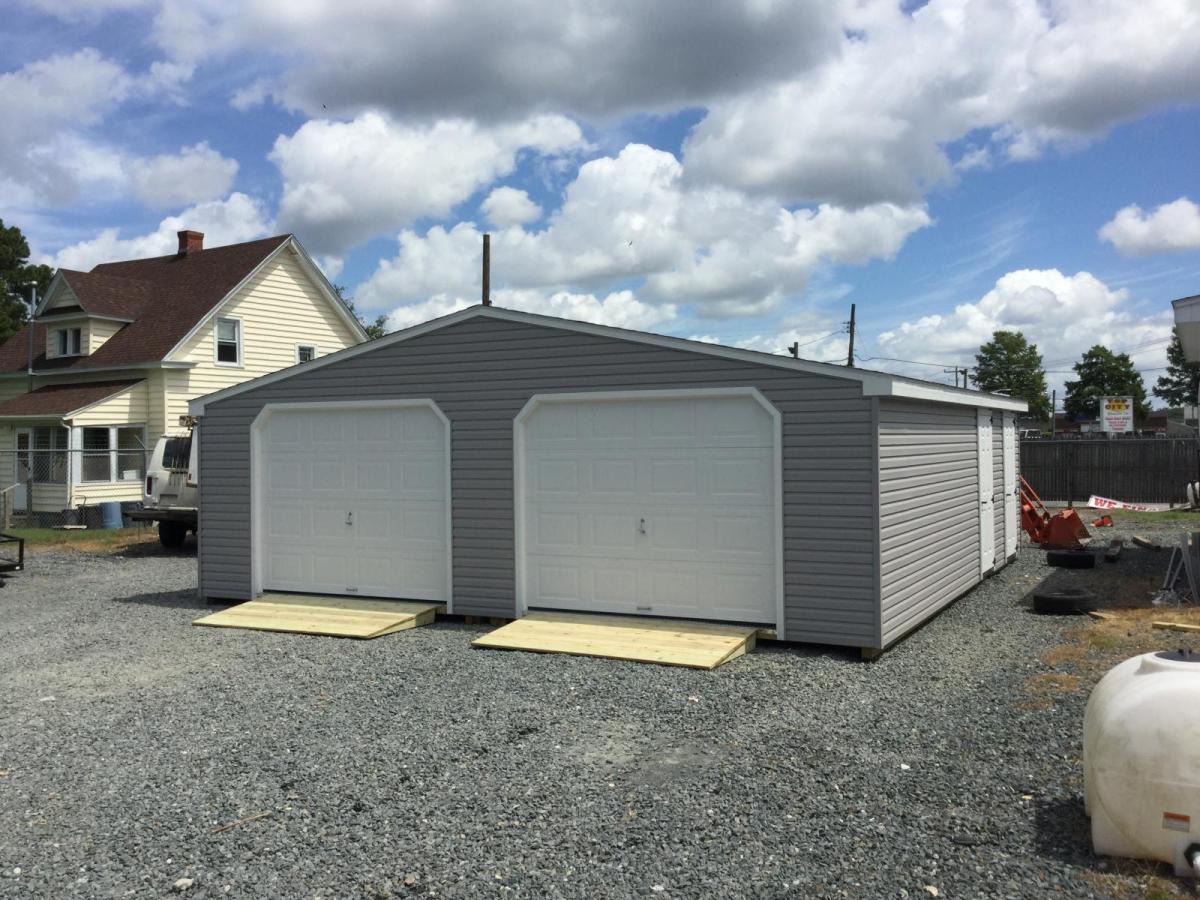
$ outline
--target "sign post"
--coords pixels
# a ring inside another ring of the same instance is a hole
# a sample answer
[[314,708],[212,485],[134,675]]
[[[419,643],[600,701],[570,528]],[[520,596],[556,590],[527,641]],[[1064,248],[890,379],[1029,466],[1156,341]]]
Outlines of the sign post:
[[1108,396],[1101,398],[1100,406],[1100,425],[1103,432],[1114,434],[1123,434],[1133,432],[1134,404],[1132,397],[1122,397]]

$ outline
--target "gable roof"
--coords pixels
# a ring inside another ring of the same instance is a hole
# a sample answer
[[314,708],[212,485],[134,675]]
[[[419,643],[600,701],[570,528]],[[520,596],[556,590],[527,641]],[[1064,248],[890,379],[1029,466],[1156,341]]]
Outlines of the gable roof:
[[262,376],[190,401],[190,415],[203,415],[205,406],[265,385],[383,348],[475,318],[490,318],[582,333],[791,370],[809,374],[862,383],[864,396],[896,397],[1019,412],[1028,411],[1027,403],[1011,396],[974,391],[872,370],[848,367],[751,350],[489,306],[476,305],[316,359],[312,361]]
[[[293,236],[288,234],[184,254],[100,264],[88,272],[61,269],[56,276],[70,288],[86,314],[131,321],[89,356],[45,359],[47,320],[52,328],[57,310],[51,310],[34,323],[34,372],[99,369],[161,362],[231,294],[285,246],[292,246],[322,291],[339,303],[348,322],[354,320]],[[0,347],[0,374],[24,372],[28,364],[29,326],[25,326]]]
[[0,402],[0,417],[64,417],[122,392],[142,382],[137,379],[133,380],[102,381],[45,386]]

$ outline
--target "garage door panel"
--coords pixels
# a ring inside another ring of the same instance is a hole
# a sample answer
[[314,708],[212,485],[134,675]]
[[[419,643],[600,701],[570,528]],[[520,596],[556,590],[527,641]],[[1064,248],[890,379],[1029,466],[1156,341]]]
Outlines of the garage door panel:
[[278,411],[273,413],[263,434],[259,457],[264,468],[261,562],[263,588],[444,601],[448,598],[446,425],[429,407],[407,407],[399,409],[315,410]]
[[744,396],[544,402],[524,422],[523,600],[527,606],[770,622],[777,616],[777,484],[774,417],[751,397]]

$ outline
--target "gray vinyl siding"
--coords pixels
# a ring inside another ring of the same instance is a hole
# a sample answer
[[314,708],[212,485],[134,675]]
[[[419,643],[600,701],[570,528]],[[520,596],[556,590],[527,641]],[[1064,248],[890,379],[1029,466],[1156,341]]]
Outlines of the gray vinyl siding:
[[980,581],[980,542],[978,484],[977,412],[972,407],[881,399],[878,437],[881,630],[882,646],[892,644]]
[[1003,425],[1003,413],[995,412],[992,416],[993,504],[994,538],[995,553],[994,558],[994,568],[998,569],[1006,565],[1005,542],[1005,530],[1006,498],[1004,492]]
[[431,397],[451,421],[453,564],[455,613],[511,617],[515,609],[513,419],[533,394],[553,392],[755,386],[781,412],[783,437],[784,571],[787,638],[792,640],[869,647],[878,646],[879,623],[874,445],[870,403],[858,383],[549,327],[481,318],[457,323],[208,404],[201,429],[201,576],[206,598],[245,599],[250,598],[250,424],[266,402]]

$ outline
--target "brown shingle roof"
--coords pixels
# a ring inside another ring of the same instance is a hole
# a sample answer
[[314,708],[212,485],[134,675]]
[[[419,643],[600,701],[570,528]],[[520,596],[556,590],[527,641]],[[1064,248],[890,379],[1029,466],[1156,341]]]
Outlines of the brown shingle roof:
[[47,416],[61,416],[110,397],[141,382],[134,380],[91,382],[45,386],[7,400],[0,403],[0,417],[22,416],[26,417]]
[[[34,371],[82,370],[161,361],[201,319],[268,256],[292,236],[282,235],[273,237],[195,252],[184,256],[177,254],[154,258],[101,264],[88,273],[64,270],[62,274],[88,313],[134,319],[91,355],[46,360],[46,325],[34,324]],[[25,371],[28,362],[28,325],[0,346],[0,374]]]

